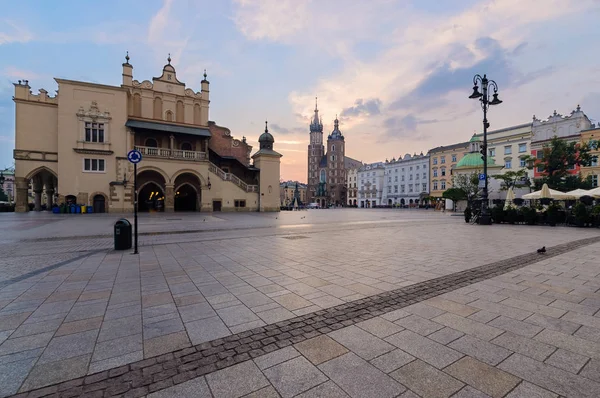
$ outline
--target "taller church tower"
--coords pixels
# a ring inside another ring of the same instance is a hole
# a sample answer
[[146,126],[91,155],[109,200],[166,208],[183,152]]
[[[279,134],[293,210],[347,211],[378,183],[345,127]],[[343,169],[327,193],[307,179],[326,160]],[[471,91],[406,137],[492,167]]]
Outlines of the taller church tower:
[[323,126],[322,122],[319,118],[317,102],[315,104],[314,116],[310,125],[310,141],[308,147],[308,171],[307,202],[312,203],[314,202],[319,181],[319,165],[322,159],[325,154],[323,142]]

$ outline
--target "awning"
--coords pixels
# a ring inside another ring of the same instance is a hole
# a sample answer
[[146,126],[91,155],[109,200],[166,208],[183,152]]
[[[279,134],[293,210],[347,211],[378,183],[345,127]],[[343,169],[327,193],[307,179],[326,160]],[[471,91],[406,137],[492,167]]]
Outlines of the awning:
[[176,133],[207,137],[211,137],[211,134],[209,130],[205,128],[186,126],[171,124],[149,121],[145,121],[133,119],[129,119],[124,126],[131,128],[165,132],[168,133]]

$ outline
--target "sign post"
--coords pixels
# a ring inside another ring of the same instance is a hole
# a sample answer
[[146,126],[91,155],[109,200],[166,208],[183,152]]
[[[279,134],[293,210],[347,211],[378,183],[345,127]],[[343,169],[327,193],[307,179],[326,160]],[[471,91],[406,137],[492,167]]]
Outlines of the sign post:
[[137,177],[137,165],[142,159],[142,153],[135,149],[130,151],[129,151],[127,156],[129,161],[134,164],[134,254],[138,254],[138,200]]
[[486,175],[482,173],[480,173],[478,177],[479,177],[478,189],[479,188],[484,188],[485,186],[486,179]]

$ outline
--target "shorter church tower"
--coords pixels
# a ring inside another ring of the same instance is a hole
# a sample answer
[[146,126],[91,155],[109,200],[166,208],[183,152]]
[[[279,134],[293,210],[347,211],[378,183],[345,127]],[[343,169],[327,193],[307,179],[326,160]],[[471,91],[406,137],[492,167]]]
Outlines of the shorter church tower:
[[259,182],[259,211],[263,212],[280,211],[280,165],[282,155],[273,150],[274,138],[268,131],[268,125],[265,121],[265,132],[259,138],[259,151],[255,153],[252,157],[254,161],[254,167],[260,169]]
[[344,137],[339,129],[339,121],[336,114],[336,118],[334,121],[334,128],[327,140],[327,156],[329,195],[329,202],[337,205],[346,203],[345,190],[346,177],[345,172],[345,142]]

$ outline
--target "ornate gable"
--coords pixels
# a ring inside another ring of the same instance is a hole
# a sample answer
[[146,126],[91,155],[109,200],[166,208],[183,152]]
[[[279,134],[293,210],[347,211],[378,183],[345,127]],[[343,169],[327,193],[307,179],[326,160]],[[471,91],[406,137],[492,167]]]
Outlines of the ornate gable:
[[86,119],[90,119],[95,122],[99,119],[104,120],[111,120],[112,118],[109,111],[100,112],[97,101],[92,101],[90,106],[88,110],[85,110],[83,106],[79,108],[76,114],[80,120]]

